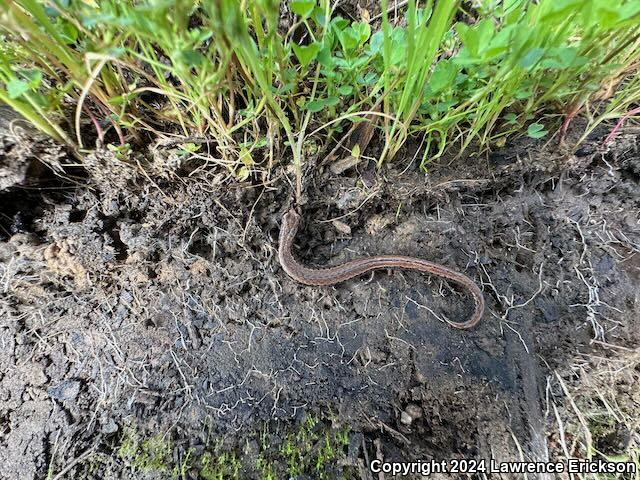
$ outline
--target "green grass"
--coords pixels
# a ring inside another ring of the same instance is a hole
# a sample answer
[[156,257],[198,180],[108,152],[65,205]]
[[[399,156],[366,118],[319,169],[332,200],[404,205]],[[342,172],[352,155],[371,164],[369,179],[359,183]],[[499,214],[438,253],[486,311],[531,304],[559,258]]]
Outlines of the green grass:
[[[525,134],[538,139],[559,128],[562,116],[568,119],[582,111],[591,121],[590,128],[602,121],[620,118],[637,106],[640,96],[636,76],[640,59],[640,3],[630,0],[555,0],[409,1],[397,22],[387,12],[387,1],[382,2],[381,22],[341,18],[328,0],[296,0],[288,3],[295,17],[291,25],[279,26],[279,2],[272,0],[251,1],[133,0],[9,0],[0,6],[0,101],[9,104],[45,133],[82,153],[93,136],[106,143],[141,145],[162,137],[207,137],[216,147],[204,161],[217,163],[242,180],[259,170],[269,169],[285,150],[296,168],[299,190],[302,165],[309,152],[328,146],[369,110],[382,117],[378,125],[385,146],[377,162],[392,160],[409,137],[423,142],[422,167],[445,152],[500,145],[508,135]],[[198,146],[187,154],[202,158]],[[613,96],[602,93],[612,86]]]

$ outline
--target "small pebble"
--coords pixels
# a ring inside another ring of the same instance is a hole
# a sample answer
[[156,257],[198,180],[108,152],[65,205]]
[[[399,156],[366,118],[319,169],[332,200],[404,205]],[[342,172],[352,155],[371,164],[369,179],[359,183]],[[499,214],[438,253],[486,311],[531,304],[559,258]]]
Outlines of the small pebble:
[[413,419],[406,411],[402,411],[401,414],[400,420],[402,424],[406,425],[410,425],[412,423]]
[[109,418],[107,422],[103,425],[102,424],[101,432],[104,434],[112,434],[117,432],[118,430],[118,426],[115,421],[111,418]]
[[346,235],[350,235],[351,234],[351,230],[350,226],[345,223],[338,220],[333,220],[332,223],[334,227],[338,232]]
[[421,384],[424,384],[427,380],[426,376],[419,371],[416,371],[414,376],[416,381]]
[[411,420],[416,420],[422,418],[423,414],[422,408],[419,406],[415,404],[408,404],[405,409],[405,412],[413,419]]

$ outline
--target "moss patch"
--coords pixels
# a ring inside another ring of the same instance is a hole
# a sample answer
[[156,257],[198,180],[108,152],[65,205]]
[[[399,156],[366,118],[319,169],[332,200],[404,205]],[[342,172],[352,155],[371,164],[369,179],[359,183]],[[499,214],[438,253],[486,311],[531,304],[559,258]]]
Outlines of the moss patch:
[[293,425],[274,424],[265,426],[244,444],[230,448],[219,442],[208,446],[198,455],[192,449],[178,449],[177,456],[180,460],[176,462],[174,452],[176,446],[169,434],[146,437],[134,428],[125,428],[114,450],[118,458],[123,461],[135,472],[176,479],[196,478],[206,480],[220,480],[250,478],[259,478],[265,480],[275,480],[280,478],[305,477],[324,479],[355,478],[355,468],[346,466],[351,435],[348,428],[333,428],[330,422],[309,414],[303,421]]

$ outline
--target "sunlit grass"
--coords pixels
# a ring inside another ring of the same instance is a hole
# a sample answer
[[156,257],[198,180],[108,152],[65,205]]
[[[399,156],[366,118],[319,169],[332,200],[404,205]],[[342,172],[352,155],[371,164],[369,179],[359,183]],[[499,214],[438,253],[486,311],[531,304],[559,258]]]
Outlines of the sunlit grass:
[[[408,138],[418,138],[423,144],[422,167],[447,151],[490,147],[504,141],[505,136],[521,133],[538,139],[560,128],[559,113],[569,120],[576,114],[586,114],[592,125],[631,113],[640,99],[636,76],[640,59],[640,3],[622,0],[514,0],[463,2],[452,0],[409,2],[398,18],[387,12],[387,2],[383,0],[380,20],[372,21],[373,12],[364,12],[358,21],[342,18],[328,0],[299,0],[288,2],[294,21],[282,24],[277,0],[260,0],[244,3],[228,0],[201,2],[194,0],[48,0],[10,0],[0,5],[0,30],[4,40],[0,52],[0,100],[13,107],[40,130],[80,151],[93,148],[88,139],[98,137],[99,142],[140,145],[164,138],[207,138],[215,148],[210,151],[210,161],[218,163],[243,180],[256,168],[268,168],[284,156],[294,163],[299,181],[309,142],[327,145],[361,118],[356,114],[382,107],[383,120],[377,124],[385,144],[378,163],[393,159]],[[554,112],[555,123],[545,116]]]

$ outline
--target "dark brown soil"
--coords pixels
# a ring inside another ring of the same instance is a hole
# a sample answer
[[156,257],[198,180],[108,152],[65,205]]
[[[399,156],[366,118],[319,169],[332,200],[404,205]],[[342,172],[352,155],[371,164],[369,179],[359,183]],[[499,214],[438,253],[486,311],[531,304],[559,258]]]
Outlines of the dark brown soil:
[[[337,263],[364,254],[399,253],[427,258],[464,271],[483,286],[488,306],[482,323],[471,332],[449,328],[442,319],[463,320],[472,310],[464,295],[440,279],[407,272],[380,273],[328,288],[302,286],[289,279],[279,267],[276,254],[279,221],[290,202],[290,183],[279,166],[262,186],[218,181],[215,174],[188,177],[148,175],[102,151],[86,158],[87,186],[37,187],[50,177],[17,172],[0,193],[0,478],[36,479],[68,468],[63,478],[138,478],[114,455],[90,472],[86,462],[72,463],[90,451],[109,453],[125,427],[171,436],[180,452],[201,449],[217,437],[240,449],[266,423],[295,424],[311,412],[354,431],[350,451],[354,466],[382,454],[385,459],[495,458],[544,460],[549,456],[546,438],[548,379],[554,370],[562,371],[577,351],[594,351],[593,339],[625,345],[638,343],[640,260],[639,197],[640,158],[634,137],[626,136],[605,152],[598,151],[599,136],[576,150],[526,141],[486,156],[433,165],[428,175],[402,170],[413,153],[409,146],[397,163],[378,171],[370,165],[336,176],[319,168],[306,186],[305,224],[298,238],[298,255],[309,264]],[[5,129],[0,165],[29,165],[39,143],[18,159]]]

